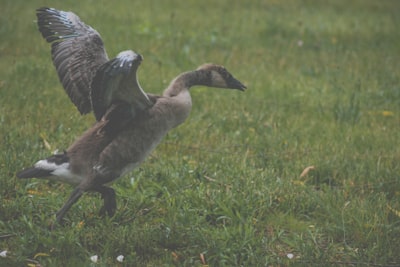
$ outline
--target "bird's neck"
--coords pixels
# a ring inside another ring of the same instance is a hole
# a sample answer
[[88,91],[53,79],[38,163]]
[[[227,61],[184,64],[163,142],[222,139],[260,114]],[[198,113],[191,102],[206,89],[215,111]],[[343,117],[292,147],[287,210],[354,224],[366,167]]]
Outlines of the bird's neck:
[[168,97],[174,97],[179,95],[182,93],[186,94],[191,87],[198,85],[210,86],[210,79],[211,75],[209,75],[210,73],[204,70],[196,70],[194,71],[184,72],[176,77],[165,90],[163,94],[163,96]]

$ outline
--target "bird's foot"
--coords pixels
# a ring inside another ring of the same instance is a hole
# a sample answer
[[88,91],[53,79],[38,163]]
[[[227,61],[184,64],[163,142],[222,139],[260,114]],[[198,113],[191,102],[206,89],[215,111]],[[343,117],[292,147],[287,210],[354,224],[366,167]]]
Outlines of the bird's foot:
[[103,217],[107,214],[110,218],[111,217],[115,214],[117,206],[116,201],[116,196],[115,192],[112,188],[106,187],[102,187],[99,191],[104,201],[104,204],[100,210],[99,214]]

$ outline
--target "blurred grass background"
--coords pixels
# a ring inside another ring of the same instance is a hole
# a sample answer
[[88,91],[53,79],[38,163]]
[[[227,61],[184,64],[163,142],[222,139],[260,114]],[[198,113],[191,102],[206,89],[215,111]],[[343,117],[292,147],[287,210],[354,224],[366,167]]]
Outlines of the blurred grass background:
[[[234,266],[284,266],[291,265],[400,266],[400,164],[400,31],[400,2],[393,0],[319,1],[315,0],[189,1],[43,1],[1,0],[0,26],[0,251],[7,251],[7,256],[0,259],[0,266]],[[66,227],[49,232],[47,228],[71,191],[70,186],[37,180],[22,181],[15,178],[15,172],[58,150],[64,149],[95,121],[91,115],[81,117],[63,91],[50,58],[50,47],[41,37],[36,25],[35,9],[43,5],[73,11],[101,34],[110,58],[122,50],[131,49],[145,56],[139,71],[140,82],[147,92],[160,93],[176,75],[207,62],[222,64],[250,88],[244,93],[206,88],[192,88],[193,105],[192,115],[185,124],[170,132],[163,142],[142,166],[116,183],[118,211],[112,219],[103,219],[96,216],[102,200],[95,194],[86,195],[68,213]],[[96,265],[89,258],[94,255],[100,256]],[[116,262],[117,255],[125,255],[123,263]]]

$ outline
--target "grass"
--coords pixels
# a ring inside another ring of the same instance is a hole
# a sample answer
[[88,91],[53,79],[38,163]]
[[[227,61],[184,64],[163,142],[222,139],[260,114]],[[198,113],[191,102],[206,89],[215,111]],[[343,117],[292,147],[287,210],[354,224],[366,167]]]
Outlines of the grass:
[[[29,1],[15,0],[1,2],[0,41],[0,251],[7,251],[7,256],[0,259],[0,266],[342,266],[400,266],[400,261],[400,123],[400,65],[399,2],[392,0],[319,1],[315,0],[259,1],[116,1]],[[16,180],[15,172],[58,149],[64,149],[94,122],[92,115],[81,117],[62,90],[49,56],[50,49],[36,30],[34,9],[44,5],[73,11],[101,33],[110,57],[125,49],[134,49],[145,57],[139,73],[141,83],[147,92],[159,93],[180,72],[192,69],[205,62],[221,63],[250,88],[245,93],[199,88],[192,89],[194,108],[186,124],[170,132],[163,142],[141,167],[114,184],[118,198],[118,211],[112,219],[103,219],[96,216],[102,201],[96,194],[87,194],[68,213],[66,226],[50,232],[48,226],[71,191],[70,186],[39,180]],[[92,255],[99,255],[97,264],[90,261]],[[117,255],[125,255],[122,263],[116,262]],[[304,175],[300,175],[308,166],[315,166]]]

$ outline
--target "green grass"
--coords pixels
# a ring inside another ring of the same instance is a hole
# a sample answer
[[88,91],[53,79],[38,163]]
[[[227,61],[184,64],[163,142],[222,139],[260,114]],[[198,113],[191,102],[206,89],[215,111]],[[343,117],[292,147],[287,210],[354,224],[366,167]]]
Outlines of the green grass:
[[[0,258],[0,266],[222,266],[400,266],[400,48],[400,2],[393,0],[375,1],[371,0],[205,1],[39,1],[1,1],[0,37],[0,251],[8,251],[7,258]],[[87,194],[68,212],[66,225],[51,232],[47,228],[71,191],[70,186],[39,180],[16,180],[15,172],[58,149],[64,149],[95,121],[91,115],[81,117],[63,91],[51,62],[49,48],[36,29],[34,9],[44,5],[73,11],[101,33],[110,57],[125,49],[133,49],[145,57],[139,72],[141,84],[147,92],[160,93],[174,76],[206,62],[221,63],[250,88],[244,93],[205,88],[194,88],[192,94],[194,105],[191,116],[185,124],[172,131],[142,166],[113,185],[117,193],[118,211],[112,219],[102,219],[97,214],[102,200],[95,194]],[[315,166],[304,176],[299,176],[307,166]],[[100,256],[96,265],[90,261],[92,255]],[[116,261],[117,255],[125,255],[123,264]]]

